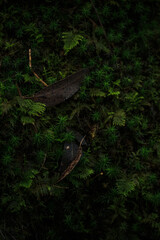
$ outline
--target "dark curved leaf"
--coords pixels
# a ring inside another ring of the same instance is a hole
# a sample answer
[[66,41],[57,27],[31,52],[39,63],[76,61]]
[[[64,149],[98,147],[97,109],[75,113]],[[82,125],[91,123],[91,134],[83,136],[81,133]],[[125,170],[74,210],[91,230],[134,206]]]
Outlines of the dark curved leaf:
[[86,74],[89,73],[89,69],[82,69],[76,73],[69,76],[64,79],[49,86],[45,88],[37,93],[32,97],[29,98],[37,102],[40,102],[46,104],[46,106],[54,106],[63,102],[72,96],[79,90],[81,83],[83,80]]

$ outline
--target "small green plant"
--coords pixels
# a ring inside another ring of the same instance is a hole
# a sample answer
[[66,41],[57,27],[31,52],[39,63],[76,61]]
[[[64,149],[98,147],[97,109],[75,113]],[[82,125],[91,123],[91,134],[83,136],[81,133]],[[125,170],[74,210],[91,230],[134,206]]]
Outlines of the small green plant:
[[121,126],[125,126],[126,115],[124,111],[125,110],[120,110],[116,111],[113,117],[113,124],[116,125]]
[[138,185],[138,181],[136,179],[132,179],[122,178],[123,179],[118,179],[117,182],[116,186],[117,188],[117,192],[122,195],[126,197],[126,195],[127,197],[129,193],[135,190],[136,186]]
[[83,40],[83,36],[82,36],[78,34],[76,34],[72,32],[63,32],[62,38],[64,42],[64,47],[65,55],[72,49],[78,45],[80,40],[81,41]]

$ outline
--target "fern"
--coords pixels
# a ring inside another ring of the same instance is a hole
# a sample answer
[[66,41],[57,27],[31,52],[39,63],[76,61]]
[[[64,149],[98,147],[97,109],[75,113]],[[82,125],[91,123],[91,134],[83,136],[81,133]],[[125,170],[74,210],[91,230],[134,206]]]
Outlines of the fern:
[[23,125],[30,124],[34,124],[35,122],[34,118],[27,116],[22,116],[21,119],[21,121]]
[[116,111],[113,117],[113,124],[116,125],[121,126],[125,126],[126,115],[123,109],[121,110],[121,109],[117,111],[117,113]]
[[18,103],[20,107],[20,111],[25,113],[28,112],[28,111],[31,107],[33,103],[33,101],[29,99],[23,99],[19,97],[17,97],[17,103]]
[[93,98],[93,96],[100,97],[106,97],[106,93],[100,90],[100,89],[99,89],[94,88],[90,89],[90,94]]
[[62,39],[63,37],[64,45],[65,55],[72,49],[78,45],[80,40],[81,41],[83,40],[83,36],[82,36],[78,34],[76,34],[72,32],[63,32]]
[[39,116],[44,113],[45,109],[45,104],[39,103],[41,102],[35,102],[37,103],[33,103],[29,112],[27,113],[31,116]]
[[142,101],[144,98],[143,96],[139,96],[139,93],[135,91],[127,94],[126,93],[125,100],[126,98],[127,111],[132,111],[130,110],[136,109],[140,106],[138,105],[142,105]]
[[45,104],[38,102],[33,102],[32,100],[28,99],[23,99],[19,97],[17,97],[17,101],[20,107],[20,112],[27,114],[30,116],[39,116],[43,114],[45,110]]
[[[34,116],[35,117],[41,116],[44,112],[45,110],[45,104],[44,104],[37,102],[33,102],[32,100],[28,99],[23,99],[19,97],[17,97],[15,103],[17,100],[17,104],[18,102],[20,108],[18,108],[18,109],[20,113],[21,115],[22,113],[21,120],[21,121],[23,125],[30,124],[34,124],[35,122]],[[24,114],[26,115],[23,115]]]
[[108,96],[111,96],[109,95],[114,96],[115,95],[118,99],[120,92],[121,91],[117,91],[117,89],[114,90],[113,88],[109,88],[108,92],[109,90]]
[[80,112],[85,109],[91,111],[91,106],[87,104],[79,104],[75,105],[77,106],[72,112],[70,116],[70,120],[77,114],[79,117]]

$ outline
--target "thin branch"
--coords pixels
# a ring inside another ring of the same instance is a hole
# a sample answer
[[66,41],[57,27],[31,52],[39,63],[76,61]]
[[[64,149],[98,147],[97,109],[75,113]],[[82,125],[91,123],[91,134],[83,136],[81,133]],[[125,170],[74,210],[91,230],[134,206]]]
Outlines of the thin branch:
[[48,87],[48,85],[35,73],[32,69],[32,71],[36,78],[40,79],[39,80],[44,86]]
[[48,85],[35,73],[32,68],[31,57],[31,49],[29,49],[29,66],[32,72],[37,79],[46,87],[48,87]]
[[16,84],[17,90],[20,97],[23,98],[24,98],[22,95],[21,91],[17,83]]
[[91,181],[98,177],[99,176],[101,176],[105,173],[101,172],[89,180]]
[[32,68],[31,59],[31,49],[29,49],[29,67]]

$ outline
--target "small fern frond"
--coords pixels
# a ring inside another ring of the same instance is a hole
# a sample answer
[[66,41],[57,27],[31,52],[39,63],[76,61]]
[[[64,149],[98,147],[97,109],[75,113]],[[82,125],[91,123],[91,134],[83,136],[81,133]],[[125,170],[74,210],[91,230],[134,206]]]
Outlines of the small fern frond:
[[23,99],[19,97],[18,96],[17,100],[20,107],[20,111],[31,116],[39,116],[44,113],[45,109],[45,104],[39,102],[35,102],[29,99]]
[[116,125],[121,126],[125,126],[126,115],[123,109],[121,109],[116,112],[115,113],[113,119],[113,124]]
[[80,43],[78,42],[83,40],[83,36],[82,36],[78,34],[76,34],[72,32],[63,32],[62,39],[63,37],[64,45],[65,55],[73,48],[79,44]]
[[90,89],[90,96],[93,97],[93,96],[100,97],[106,97],[106,93],[100,90],[100,89],[99,89],[94,88]]
[[34,116],[38,116],[44,113],[45,109],[45,104],[39,102],[35,102],[31,107],[30,111],[28,113],[29,115]]
[[72,112],[70,116],[70,120],[77,114],[79,117],[80,112],[84,110],[85,108],[87,111],[87,108],[90,112],[91,110],[91,106],[90,106],[87,104],[77,104],[77,106]]
[[22,116],[21,119],[21,121],[23,125],[30,124],[34,124],[35,120],[31,117],[27,116]]
[[20,107],[20,109],[22,112],[26,112],[29,108],[30,109],[33,103],[33,101],[29,99],[24,99],[20,97],[17,97],[16,99]]

